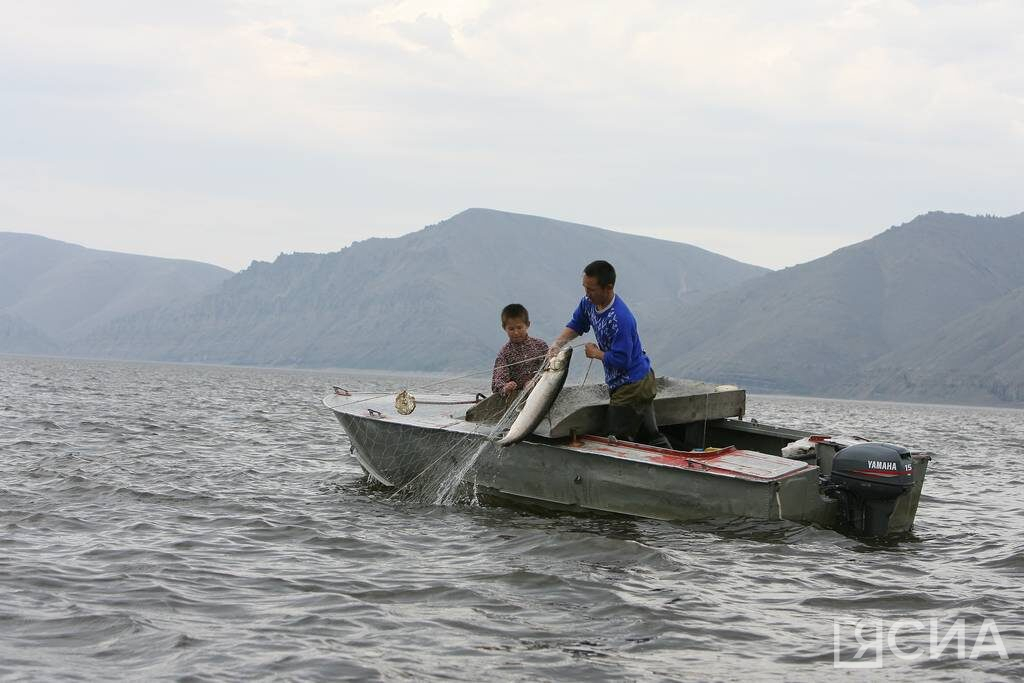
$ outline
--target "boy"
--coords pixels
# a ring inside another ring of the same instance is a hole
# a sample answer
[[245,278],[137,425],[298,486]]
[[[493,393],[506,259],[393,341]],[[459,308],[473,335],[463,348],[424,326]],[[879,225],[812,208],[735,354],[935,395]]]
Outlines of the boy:
[[495,360],[492,378],[492,390],[504,396],[509,396],[526,385],[540,369],[544,361],[548,348],[544,341],[527,336],[530,323],[528,310],[520,304],[513,303],[504,307],[500,316],[502,327],[508,336],[509,341],[501,348]]

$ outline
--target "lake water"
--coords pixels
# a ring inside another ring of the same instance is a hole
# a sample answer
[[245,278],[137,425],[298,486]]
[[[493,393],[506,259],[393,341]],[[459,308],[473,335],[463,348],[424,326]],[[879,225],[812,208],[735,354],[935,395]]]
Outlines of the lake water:
[[[841,665],[857,652],[852,623],[881,624],[886,639],[895,620],[918,619],[892,636],[905,653],[922,646],[925,656],[902,660],[885,646],[879,674],[897,680],[1020,680],[1024,675],[1024,473],[1024,411],[751,396],[748,417],[809,430],[864,435],[934,452],[913,536],[896,542],[871,543],[803,525],[725,519],[679,524],[614,517],[578,516],[463,504],[443,507],[397,502],[367,483],[334,416],[319,401],[334,383],[361,390],[388,390],[425,383],[421,377],[6,357],[0,367],[0,679],[24,679],[345,680],[444,678],[454,680],[849,680],[873,673],[835,668],[834,644],[839,641]],[[927,653],[933,618],[941,638],[963,618],[966,646],[961,660],[954,639],[932,660]],[[998,639],[1008,651],[1005,660],[992,648]],[[478,389],[476,385],[465,379],[452,390]],[[985,649],[969,659],[979,635]]]

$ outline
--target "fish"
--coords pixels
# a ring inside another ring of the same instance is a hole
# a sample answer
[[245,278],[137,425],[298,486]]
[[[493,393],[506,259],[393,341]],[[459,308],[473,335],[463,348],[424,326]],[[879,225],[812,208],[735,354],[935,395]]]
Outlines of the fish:
[[566,379],[573,348],[565,346],[559,353],[549,360],[540,373],[520,412],[505,435],[496,442],[498,446],[505,447],[519,442],[531,434],[547,414],[562,388]]

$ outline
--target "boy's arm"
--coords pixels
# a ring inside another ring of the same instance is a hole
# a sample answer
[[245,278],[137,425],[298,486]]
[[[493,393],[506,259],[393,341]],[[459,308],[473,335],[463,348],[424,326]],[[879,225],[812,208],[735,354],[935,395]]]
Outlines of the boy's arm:
[[510,373],[504,347],[496,357],[494,364],[494,368],[492,376],[492,391],[496,393],[501,391],[505,384],[511,381]]
[[539,378],[538,374],[545,365],[547,352],[550,350],[548,345],[545,341],[534,338],[530,338],[531,349],[530,354],[533,359],[527,367],[533,376],[525,385],[523,388],[527,390],[531,390]]

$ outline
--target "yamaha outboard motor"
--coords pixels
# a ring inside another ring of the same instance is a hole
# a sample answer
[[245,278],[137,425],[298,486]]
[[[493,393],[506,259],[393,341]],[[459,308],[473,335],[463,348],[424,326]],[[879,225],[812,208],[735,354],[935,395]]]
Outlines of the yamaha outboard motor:
[[869,536],[881,536],[887,533],[891,514],[899,497],[911,489],[914,482],[911,452],[899,446],[885,443],[859,443],[839,450],[834,457],[830,476],[825,491],[840,502],[842,522],[857,532]]

